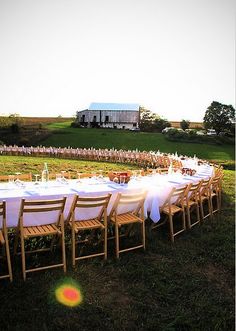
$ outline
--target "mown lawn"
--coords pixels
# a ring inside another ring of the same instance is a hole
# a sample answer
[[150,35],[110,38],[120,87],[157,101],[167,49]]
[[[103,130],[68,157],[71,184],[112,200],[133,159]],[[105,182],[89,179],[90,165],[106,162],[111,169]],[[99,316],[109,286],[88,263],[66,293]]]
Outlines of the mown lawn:
[[[120,261],[115,259],[113,241],[109,241],[109,255],[106,263],[101,258],[79,262],[74,271],[71,266],[70,245],[68,240],[67,253],[68,272],[65,276],[61,270],[46,271],[30,274],[26,282],[22,281],[20,257],[14,257],[13,262],[14,280],[12,284],[5,280],[1,280],[0,301],[0,330],[48,331],[61,330],[144,330],[234,330],[234,190],[235,184],[234,171],[225,170],[223,202],[223,209],[219,218],[212,221],[206,220],[201,226],[197,226],[176,238],[176,242],[173,246],[167,238],[167,228],[150,231],[150,221],[146,222],[147,240],[147,251],[134,251],[121,255]],[[55,289],[59,283],[63,283],[72,279],[79,284],[84,298],[82,304],[74,308],[69,308],[58,303],[55,299]],[[23,172],[34,171],[38,172],[42,170],[42,158],[16,158],[1,156],[1,173],[11,173],[20,169]],[[48,159],[49,169],[57,167],[57,171],[71,168],[75,169],[112,167],[115,171],[117,165],[90,163],[76,161]]]
[[64,147],[66,146],[88,148],[92,147],[99,148],[110,148],[114,147],[118,149],[122,149],[127,150],[132,149],[145,150],[149,151],[151,150],[155,151],[159,150],[163,152],[175,153],[176,151],[180,154],[192,156],[195,154],[200,158],[211,160],[216,160],[220,161],[227,160],[234,160],[234,146],[230,145],[222,145],[200,144],[192,143],[172,142],[167,140],[163,134],[157,133],[133,132],[125,130],[101,129],[70,128],[70,122],[66,122],[64,123],[54,123],[47,126],[49,129],[54,130],[54,134],[42,142],[43,145],[48,146]]

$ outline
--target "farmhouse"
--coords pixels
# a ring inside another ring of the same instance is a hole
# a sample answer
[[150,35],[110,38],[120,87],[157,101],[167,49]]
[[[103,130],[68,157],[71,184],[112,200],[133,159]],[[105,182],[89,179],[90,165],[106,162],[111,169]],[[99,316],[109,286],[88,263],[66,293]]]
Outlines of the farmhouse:
[[129,129],[134,129],[139,127],[139,118],[140,108],[139,104],[131,104],[109,103],[91,103],[90,107],[85,110],[77,112],[77,122],[81,125],[87,127],[101,127],[106,128]]

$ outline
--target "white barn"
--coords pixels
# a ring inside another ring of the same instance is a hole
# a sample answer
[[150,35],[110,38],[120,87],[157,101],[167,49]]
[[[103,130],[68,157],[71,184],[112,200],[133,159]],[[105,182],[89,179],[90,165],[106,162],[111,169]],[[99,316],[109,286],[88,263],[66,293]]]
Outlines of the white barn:
[[100,127],[107,128],[128,129],[139,128],[140,108],[139,104],[131,104],[109,103],[91,103],[90,107],[85,110],[77,112],[77,122],[81,125],[87,127]]

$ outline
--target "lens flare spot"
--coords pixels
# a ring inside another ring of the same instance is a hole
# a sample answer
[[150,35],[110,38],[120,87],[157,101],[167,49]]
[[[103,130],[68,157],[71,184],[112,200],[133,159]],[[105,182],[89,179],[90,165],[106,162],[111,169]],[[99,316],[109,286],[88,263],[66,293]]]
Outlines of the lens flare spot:
[[82,301],[82,295],[80,289],[73,285],[65,284],[63,285],[62,285],[56,289],[55,294],[57,301],[62,304],[70,307],[74,307],[79,305]]

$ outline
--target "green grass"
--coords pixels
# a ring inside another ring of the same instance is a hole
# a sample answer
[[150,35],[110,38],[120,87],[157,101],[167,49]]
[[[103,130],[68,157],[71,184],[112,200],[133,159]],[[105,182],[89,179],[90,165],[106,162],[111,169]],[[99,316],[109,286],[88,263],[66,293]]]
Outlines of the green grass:
[[136,166],[132,166],[124,164],[118,164],[103,162],[92,162],[73,160],[69,160],[53,158],[38,157],[24,156],[12,156],[0,155],[1,169],[1,174],[6,175],[13,174],[17,172],[26,173],[30,172],[34,175],[35,174],[41,174],[44,166],[44,162],[47,162],[49,171],[49,173],[56,173],[63,170],[70,172],[72,177],[76,177],[77,172],[86,172],[97,171],[101,170],[107,173],[112,170],[117,171],[121,171],[133,168],[137,168]]
[[[224,180],[223,209],[219,219],[215,218],[212,222],[207,219],[201,226],[197,226],[177,237],[173,246],[167,238],[168,230],[164,227],[155,231],[150,231],[150,221],[146,223],[147,237],[147,248],[145,252],[138,250],[123,254],[118,262],[115,258],[114,241],[109,241],[109,254],[106,263],[101,258],[79,262],[74,270],[71,266],[70,245],[67,246],[67,255],[68,271],[65,276],[61,270],[46,271],[30,274],[26,282],[22,281],[20,256],[13,258],[14,281],[11,285],[8,280],[1,280],[0,302],[0,329],[5,331],[10,330],[38,331],[71,330],[143,330],[204,330],[234,330],[234,190],[235,184],[234,171],[224,171]],[[80,306],[73,308],[68,308],[56,302],[54,292],[58,283],[65,282],[68,278],[78,282],[85,298]],[[0,156],[5,168],[1,168],[1,173],[10,173],[20,169],[23,173],[36,170],[37,174],[42,168],[44,159],[28,157],[12,157]],[[79,169],[112,166],[114,170],[117,165],[64,160],[47,159],[50,171],[57,167],[57,171],[66,169]]]
[[174,153],[177,151],[180,154],[192,156],[195,154],[200,158],[211,160],[223,161],[224,160],[234,160],[234,146],[230,145],[217,145],[189,143],[175,142],[168,141],[163,134],[156,133],[134,132],[124,130],[102,129],[86,129],[70,128],[70,122],[65,122],[63,123],[54,123],[47,126],[50,130],[54,130],[54,133],[48,138],[42,142],[43,145],[50,146],[62,147],[66,146],[87,148],[91,147],[100,148],[110,148],[114,147],[120,149],[129,150],[127,149],[150,150]]

